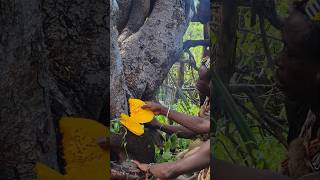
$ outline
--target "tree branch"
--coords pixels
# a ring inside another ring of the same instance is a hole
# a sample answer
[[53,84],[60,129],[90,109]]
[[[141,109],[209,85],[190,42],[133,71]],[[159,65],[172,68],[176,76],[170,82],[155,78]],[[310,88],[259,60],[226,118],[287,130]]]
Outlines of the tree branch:
[[188,40],[184,42],[183,43],[183,50],[188,49],[192,47],[201,46],[208,47],[210,45],[210,41],[208,40]]
[[[269,21],[271,25],[277,29],[281,29],[283,25],[283,17],[280,17],[277,13],[275,8],[275,4],[274,0],[266,0],[264,1],[263,1],[262,5],[260,8],[260,10],[255,11],[258,12],[263,12],[265,16],[265,18]],[[253,6],[252,2],[254,2],[255,1],[247,0],[239,0],[237,4],[238,4],[238,6],[250,7],[253,8]],[[217,0],[214,2],[218,3],[222,3],[222,0]]]
[[278,15],[276,11],[275,4],[274,0],[266,0],[264,3],[263,13],[265,18],[268,19],[268,20],[272,26],[273,26],[277,29],[281,29],[283,25],[283,18]]
[[266,35],[264,19],[262,15],[260,14],[259,13],[259,18],[260,24],[259,22],[260,27],[261,35],[264,51],[266,55],[268,64],[268,66],[270,69],[274,69],[272,68],[275,67],[273,62],[271,54],[269,48],[268,41]]
[[[238,29],[238,31],[243,32],[251,33],[259,36],[263,36],[262,35],[261,33],[256,33],[258,32],[251,31],[247,29]],[[266,37],[270,39],[273,39],[274,40],[283,42],[283,40],[272,36],[266,34]]]
[[[261,115],[258,111],[259,115],[258,115],[251,110],[244,106],[239,100],[235,98],[236,99],[236,103],[247,113],[251,115],[252,117],[253,118],[257,120],[261,126],[262,127],[259,127],[264,129],[277,139],[279,142],[285,146],[287,146],[286,140],[285,139],[282,134],[278,133],[278,131],[275,131],[275,130],[268,122],[265,118],[266,117],[261,117]],[[260,118],[259,116],[260,114]]]
[[200,69],[196,66],[196,62],[194,57],[189,49],[187,49],[186,52],[188,53],[189,57],[189,61],[186,61],[190,63],[188,64],[197,71]]
[[264,111],[263,107],[259,101],[259,100],[255,98],[256,96],[257,95],[253,92],[254,93],[247,93],[251,101],[255,107],[259,115],[263,121],[265,121],[272,130],[274,133],[274,135],[279,141],[281,143],[287,147],[287,144],[286,139],[282,134],[282,133],[284,129],[279,123],[275,121]]
[[270,88],[274,87],[274,85],[260,84],[230,84],[229,87],[230,91],[233,92],[242,92],[248,90],[248,88]]

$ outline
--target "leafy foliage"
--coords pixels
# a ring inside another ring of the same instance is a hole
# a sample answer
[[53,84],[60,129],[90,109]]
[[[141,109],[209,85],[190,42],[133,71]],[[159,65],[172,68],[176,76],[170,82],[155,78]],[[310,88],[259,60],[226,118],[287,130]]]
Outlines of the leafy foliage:
[[[190,48],[190,54],[184,52],[181,58],[171,69],[166,80],[164,81],[162,86],[161,86],[157,95],[157,100],[164,105],[169,106],[171,109],[191,115],[198,115],[199,109],[199,97],[198,92],[195,87],[195,83],[198,77],[197,70],[189,63],[181,63],[184,67],[183,76],[183,83],[179,85],[179,78],[181,78],[180,65],[181,65],[180,61],[187,62],[194,58],[195,63],[198,68],[200,65],[203,52],[203,46],[198,46]],[[162,135],[164,139],[164,145],[161,149],[156,146],[156,162],[167,162],[176,160],[176,156],[181,152],[187,149],[189,144],[193,140],[187,139],[179,138],[174,134],[170,136],[164,133]],[[190,22],[187,30],[184,36],[183,40],[204,40],[203,31],[203,24],[196,22]],[[177,124],[170,121],[164,116],[156,116],[157,120],[161,123],[170,124]]]
[[[285,147],[286,143],[285,139],[287,135],[287,127],[284,103],[284,96],[276,85],[275,67],[268,57],[272,57],[272,62],[277,56],[283,45],[279,30],[275,28],[265,19],[265,28],[267,40],[267,44],[270,54],[267,54],[262,42],[262,34],[259,20],[255,26],[251,26],[251,8],[245,7],[238,7],[239,18],[237,32],[236,63],[235,71],[230,82],[227,92],[220,92],[219,96],[223,95],[227,96],[231,95],[236,104],[236,109],[228,108],[228,106],[218,107],[223,112],[219,119],[215,119],[216,123],[216,131],[213,138],[213,155],[219,159],[224,159],[235,163],[258,168],[268,168],[277,171],[281,163],[285,156],[286,149]],[[276,1],[276,6],[278,13],[282,16],[286,16],[288,12],[288,0],[284,1]],[[220,25],[214,20],[214,26],[211,36],[213,47],[216,47],[218,37],[216,33]],[[255,140],[255,147],[247,148],[245,143],[247,138],[252,136]],[[237,110],[241,112],[241,115],[237,114]],[[243,137],[247,133],[252,134],[250,135]]]

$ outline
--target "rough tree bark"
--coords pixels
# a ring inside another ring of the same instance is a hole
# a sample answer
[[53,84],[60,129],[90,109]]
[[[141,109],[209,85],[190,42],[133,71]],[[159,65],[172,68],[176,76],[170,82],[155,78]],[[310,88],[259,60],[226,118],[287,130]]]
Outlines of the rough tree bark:
[[133,3],[131,9],[130,15],[127,23],[125,28],[122,30],[121,34],[118,39],[120,43],[124,41],[127,37],[131,36],[133,33],[137,32],[139,28],[143,25],[149,13],[151,4],[150,1],[151,0],[136,0],[131,3]]
[[118,39],[118,33],[117,28],[115,23],[119,15],[119,9],[116,9],[116,5],[112,4],[111,8],[110,35],[111,39],[110,54],[110,94],[112,98],[110,98],[110,109],[111,117],[109,118],[113,119],[119,117],[121,113],[129,114],[128,113],[128,109],[126,93],[129,93],[127,89],[124,77],[123,70],[123,66],[122,59],[120,55],[120,50],[118,44],[117,37]]
[[[127,102],[127,97],[133,97],[145,100],[149,100],[153,99],[157,90],[166,76],[173,63],[178,60],[182,52],[183,43],[182,38],[187,28],[188,23],[191,17],[187,16],[190,6],[186,6],[185,1],[181,0],[156,1],[152,0],[146,0],[132,1],[130,6],[124,3],[129,0],[118,0],[119,12],[111,12],[112,16],[112,21],[116,22],[117,27],[111,30],[112,37],[111,56],[111,64],[110,68],[111,72],[111,118],[119,117],[119,113],[128,113]],[[147,163],[154,162],[155,158],[154,144],[159,144],[160,139],[159,135],[155,130],[146,128],[144,135],[140,137],[136,136],[129,132],[126,136],[126,151],[131,159],[135,159]],[[114,160],[120,163],[124,160],[123,156],[125,156],[119,140],[124,134],[118,135],[113,134],[111,141],[115,146],[110,151],[119,157],[114,156]],[[116,41],[117,34],[116,28],[119,32],[118,44]]]
[[40,161],[53,168],[58,168],[57,148],[58,144],[56,140],[58,119],[64,115],[71,115],[96,119],[106,124],[108,115],[107,110],[109,86],[109,69],[108,64],[109,48],[108,8],[109,0],[77,0],[73,1],[65,0],[31,0],[29,1],[0,1],[0,21],[1,27],[0,32],[0,90],[1,94],[0,115],[1,134],[0,139],[1,143],[0,152],[0,179],[34,179],[33,167],[36,161]]
[[43,11],[45,15],[44,24],[45,42],[47,46],[49,67],[51,77],[49,82],[52,104],[52,110],[56,117],[60,117],[63,115],[72,115],[96,119],[105,124],[107,121],[106,108],[109,89],[109,80],[108,76],[109,72],[108,62],[109,54],[108,46],[109,40],[108,7],[109,0],[78,0],[74,1],[62,0],[45,0],[43,3]]
[[1,145],[0,150],[0,179],[33,179],[35,176],[32,170],[35,162],[40,161],[45,163],[52,168],[57,168],[56,141],[49,101],[49,89],[47,85],[48,75],[48,70],[45,51],[44,38],[42,32],[42,23],[41,6],[40,1],[36,0],[20,1],[5,1],[0,1],[0,95],[0,125],[1,129],[0,138]]
[[115,17],[117,19],[113,19],[117,27],[118,31],[118,32],[122,32],[122,31],[125,27],[128,21],[131,8],[132,4],[132,0],[117,0],[116,2],[118,5],[119,9],[116,14]]
[[[32,167],[36,161],[41,161],[53,168],[57,168],[56,135],[53,124],[57,124],[59,118],[64,115],[80,116],[99,120],[105,124],[107,120],[106,106],[109,91],[108,44],[108,0],[77,0],[73,1],[65,0],[32,0],[23,2],[15,2],[1,1],[1,46],[1,72],[1,127],[4,132],[0,137],[3,145],[1,149],[1,176],[8,179],[21,178],[25,179],[33,178]],[[146,21],[139,19],[141,27],[134,27],[133,32],[139,30],[125,40],[120,50],[122,56],[125,82],[119,84],[123,99],[117,104],[121,107],[116,112],[126,111],[125,84],[130,85],[128,94],[138,98],[151,99],[172,65],[179,57],[182,50],[182,37],[187,27],[189,10],[183,0],[171,0],[169,1],[157,1],[153,8],[152,12]],[[115,52],[111,67],[119,77],[112,76],[110,81],[116,81],[122,74],[119,54],[114,46]],[[149,11],[144,11],[143,16]],[[144,7],[149,7],[146,3]]]
[[[120,50],[118,46],[118,40],[117,42],[118,34],[117,29],[115,23],[120,13],[119,13],[115,7],[116,5],[112,3],[111,10],[111,48],[110,46],[111,55],[110,72],[111,70],[110,79],[110,93],[111,97],[110,102],[110,110],[112,119],[120,117],[120,113],[128,114],[127,96],[130,96],[130,93],[127,88],[123,72],[123,64],[122,59],[120,55]],[[147,130],[146,130],[144,135],[141,137],[136,136],[130,132],[126,133],[124,131],[119,134],[111,134],[110,138],[111,154],[111,160],[120,163],[124,161],[128,158],[139,160],[139,161],[149,163],[154,161],[154,146],[149,145],[154,143],[151,137],[153,133]],[[124,148],[123,141],[125,137],[126,145]],[[114,178],[112,173],[111,178]]]
[[129,90],[132,94],[133,97],[149,100],[153,99],[157,90],[166,76],[174,62],[178,60],[182,50],[182,38],[190,19],[186,14],[188,12],[185,8],[185,2],[182,0],[170,0],[166,1],[156,1],[150,15],[146,20],[141,28],[135,33],[122,42],[120,50],[121,56],[123,60],[125,78]]
[[229,84],[230,79],[232,75],[234,72],[235,64],[236,42],[236,32],[238,21],[237,3],[231,0],[224,0],[222,6],[222,13],[221,26],[218,31],[217,38],[218,36],[217,55],[217,60],[215,64],[215,70],[220,77],[224,84]]

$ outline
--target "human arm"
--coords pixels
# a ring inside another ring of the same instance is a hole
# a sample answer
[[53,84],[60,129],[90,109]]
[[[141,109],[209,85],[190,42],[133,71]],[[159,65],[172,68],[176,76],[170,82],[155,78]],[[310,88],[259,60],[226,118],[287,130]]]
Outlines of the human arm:
[[166,116],[168,112],[168,118],[187,128],[195,133],[200,134],[205,134],[210,132],[210,121],[200,117],[194,116],[189,116],[179,112],[172,110],[169,111],[169,109],[165,107],[158,103],[152,102],[146,102],[146,103],[142,108],[151,110],[152,111],[157,115],[164,115]]
[[179,125],[168,125],[164,124],[161,128],[160,130],[167,133],[168,134],[175,134],[178,136],[176,137],[183,138],[188,138],[188,139],[192,138],[196,136],[196,135],[197,134],[192,131],[188,129],[183,126]]
[[136,161],[134,161],[142,171],[147,171],[149,168],[149,172],[156,177],[160,179],[172,179],[182,174],[198,171],[205,168],[209,166],[210,162],[210,141],[208,140],[200,146],[199,150],[191,155],[182,159],[173,162],[169,162],[151,165],[150,168],[148,164],[142,164]]
[[175,134],[180,138],[192,138],[196,136],[196,133],[188,129],[183,126],[179,125],[171,125],[163,124],[159,122],[155,119],[154,119],[148,124],[147,125],[152,127],[156,129],[158,129],[168,134]]

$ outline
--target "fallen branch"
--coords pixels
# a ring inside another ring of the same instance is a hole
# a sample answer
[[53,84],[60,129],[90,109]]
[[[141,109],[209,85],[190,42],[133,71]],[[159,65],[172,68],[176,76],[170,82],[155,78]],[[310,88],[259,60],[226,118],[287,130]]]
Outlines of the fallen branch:
[[120,164],[118,164],[114,162],[111,161],[110,164],[111,168],[110,179],[116,180],[120,180],[124,179],[129,180],[144,179],[145,177],[144,173],[143,173],[137,168],[135,164],[130,161],[126,161]]
[[117,179],[122,180],[120,179],[133,180],[139,179],[142,178],[136,175],[131,175],[125,172],[118,171],[113,169],[111,169],[111,173],[110,178],[112,180],[112,179],[115,180]]

